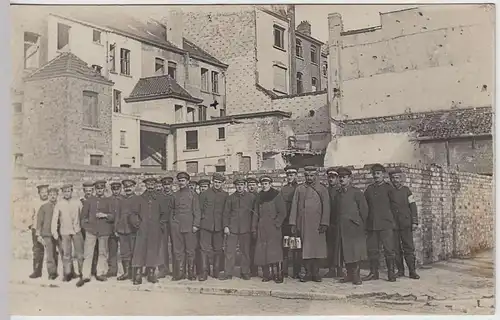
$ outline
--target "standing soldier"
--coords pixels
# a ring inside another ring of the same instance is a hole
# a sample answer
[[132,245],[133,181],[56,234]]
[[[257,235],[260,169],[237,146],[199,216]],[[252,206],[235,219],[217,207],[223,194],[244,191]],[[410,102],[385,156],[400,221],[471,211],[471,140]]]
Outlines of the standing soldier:
[[199,185],[200,194],[205,191],[209,189],[210,187],[210,180],[208,179],[200,179],[198,183]]
[[[284,169],[286,173],[287,184],[282,187],[281,192],[283,198],[285,202],[286,206],[287,217],[284,221],[282,229],[283,236],[289,237],[295,236],[291,233],[291,227],[289,224],[289,220],[293,197],[296,189],[298,185],[297,177],[298,169],[294,166],[288,166]],[[293,271],[292,278],[299,278],[301,269],[301,249],[291,249]],[[284,276],[288,278],[289,260],[289,256],[290,252],[288,247],[283,246],[283,262]]]
[[[165,278],[166,276],[171,274],[170,268],[170,264],[169,243],[170,241],[171,247],[172,259],[173,257],[173,247],[172,243],[170,225],[169,219],[167,216],[164,220],[165,224],[162,229],[162,238],[160,246],[163,259],[163,263],[159,267],[159,273],[158,278]],[[162,194],[166,199],[167,203],[173,195],[172,187],[173,179],[172,177],[165,177],[161,179],[162,188],[163,188]]]
[[[404,270],[403,255],[409,270],[409,277],[412,279],[420,279],[420,276],[416,272],[416,263],[415,250],[413,238],[413,232],[418,226],[418,220],[417,207],[412,193],[408,187],[402,184],[403,177],[401,169],[397,168],[389,173],[391,181],[394,186],[392,207],[397,227],[394,235],[396,252],[396,263],[398,267],[398,271],[397,276],[404,276]],[[401,243],[402,245],[402,250],[403,256],[401,253]]]
[[[252,237],[250,241],[250,264],[251,276],[254,277],[258,276],[258,267],[254,262],[255,250],[256,242],[256,238]],[[258,192],[258,181],[256,178],[252,177],[248,177],[246,180],[248,192],[254,195],[256,199],[257,198]]]
[[165,220],[168,216],[169,212],[168,204],[164,197],[155,190],[157,183],[157,178],[149,177],[142,181],[146,184],[146,189],[143,194],[133,199],[132,210],[130,217],[131,224],[137,229],[135,244],[132,260],[133,274],[133,284],[138,285],[142,283],[142,268],[146,267],[147,281],[154,284],[158,281],[155,274],[155,269],[163,263],[160,252],[160,245],[162,236],[162,232],[161,228],[166,225]]
[[356,285],[362,284],[360,276],[360,262],[366,260],[366,247],[365,224],[368,214],[368,209],[366,201],[362,191],[352,186],[350,181],[351,171],[347,168],[339,168],[337,171],[340,181],[340,187],[337,192],[334,202],[336,206],[335,210],[337,227],[335,230],[339,235],[339,246],[337,256],[340,260],[345,262],[347,270],[347,274],[341,282],[351,282]]
[[86,231],[85,247],[84,252],[85,259],[84,262],[84,275],[82,285],[90,281],[91,275],[91,261],[96,245],[98,245],[98,251],[97,272],[94,278],[99,281],[106,281],[107,263],[109,253],[109,249],[108,245],[109,237],[113,232],[114,222],[114,217],[110,207],[109,199],[104,196],[106,181],[100,180],[95,182],[95,195],[86,200],[84,203],[81,217],[82,221],[82,225]]
[[396,281],[395,269],[394,263],[395,263],[394,240],[393,231],[396,227],[391,207],[393,190],[393,186],[384,180],[385,168],[380,164],[374,164],[371,169],[374,180],[374,183],[370,184],[365,191],[365,197],[369,208],[367,222],[367,229],[368,233],[367,238],[368,257],[370,261],[370,274],[363,278],[363,281],[375,280],[379,279],[379,244],[382,243],[388,272],[388,280],[392,282]]
[[321,278],[319,274],[319,259],[323,259],[327,257],[326,237],[325,234],[329,226],[330,210],[329,194],[327,188],[320,183],[316,176],[317,172],[315,167],[308,166],[303,169],[305,169],[306,183],[297,186],[293,199],[289,222],[292,227],[293,234],[299,234],[302,240],[303,257],[306,268],[306,276],[300,280],[304,282],[311,280],[317,282],[321,282]]
[[28,277],[33,279],[38,278],[42,276],[42,272],[44,257],[44,247],[43,243],[39,242],[36,233],[37,214],[41,206],[48,201],[48,193],[49,185],[44,184],[37,186],[39,198],[35,200],[30,210],[31,219],[29,228],[32,234],[32,240],[33,248],[32,246],[33,258],[33,273]]
[[[200,232],[198,232],[197,234],[197,238],[196,259],[196,263],[195,261],[196,267],[197,275],[200,281],[203,281],[203,277],[204,267],[202,264],[203,263],[202,259],[202,255],[200,241]],[[200,195],[205,191],[209,189],[210,185],[210,180],[205,178],[198,180],[199,189],[199,193]],[[206,276],[205,279],[206,281]]]
[[49,197],[49,201],[42,205],[38,211],[37,215],[36,234],[38,241],[44,244],[45,248],[46,265],[48,274],[49,280],[55,280],[58,276],[57,272],[58,260],[58,250],[62,257],[62,252],[60,242],[53,238],[51,229],[52,221],[52,217],[54,212],[54,208],[57,202],[58,190],[57,188],[50,188],[48,191]]
[[72,279],[73,265],[73,254],[72,249],[74,248],[78,266],[78,271],[80,278],[76,286],[82,286],[82,276],[84,253],[84,244],[80,224],[80,218],[82,206],[80,201],[72,197],[73,187],[70,183],[62,186],[63,198],[56,203],[52,217],[51,231],[53,237],[57,242],[61,237],[63,260],[63,281],[67,282]]
[[260,178],[260,182],[262,186],[262,191],[260,191],[255,202],[255,211],[252,221],[252,236],[256,239],[255,254],[255,264],[261,266],[263,271],[263,282],[273,280],[277,283],[283,283],[283,260],[282,237],[282,226],[287,214],[286,207],[282,194],[271,186],[272,182],[272,178],[266,175]]
[[161,183],[161,179],[160,181],[157,181],[155,185],[155,191],[159,193],[163,193],[163,184]]
[[131,265],[136,235],[136,231],[130,223],[130,217],[134,205],[137,205],[138,201],[137,197],[134,191],[136,185],[135,181],[126,178],[122,183],[125,195],[124,195],[119,208],[115,217],[115,223],[114,228],[119,237],[120,253],[121,260],[124,273],[116,279],[120,281],[130,279],[132,279],[132,267]]
[[[81,203],[83,208],[84,201],[91,197],[94,193],[94,183],[90,181],[88,181],[83,183],[83,185],[84,197],[80,198]],[[91,273],[94,277],[96,275],[98,255],[98,249],[96,245],[92,259],[92,262]],[[82,228],[81,232],[82,232],[83,239],[85,240],[85,229]]]
[[[109,256],[107,261],[108,265],[108,271],[106,275],[109,278],[117,276],[118,268],[118,242],[119,240],[113,225],[113,229],[108,241]],[[108,198],[110,203],[110,209],[114,217],[116,217],[120,208],[120,203],[123,199],[123,196],[121,194],[121,188],[122,190],[121,182],[116,177],[110,184],[112,195]]]
[[328,263],[329,271],[326,277],[332,278],[343,277],[343,262],[340,253],[340,232],[338,218],[335,201],[339,188],[338,179],[338,175],[334,168],[331,167],[326,170],[328,181],[328,189],[330,197],[330,225],[326,235],[327,239],[328,257]]
[[198,191],[198,182],[193,180],[190,180],[189,183],[189,189],[190,189],[196,192],[196,193],[200,193]]
[[190,177],[188,173],[184,172],[178,172],[177,177],[179,188],[173,195],[170,220],[175,259],[175,266],[174,270],[177,271],[172,280],[177,281],[185,278],[185,266],[187,266],[189,280],[195,280],[195,254],[197,243],[197,238],[196,234],[200,225],[200,210],[198,194],[193,190],[188,187]]
[[212,177],[212,187],[204,192],[200,193],[200,209],[201,213],[200,232],[200,244],[202,257],[201,262],[203,272],[199,279],[201,281],[205,281],[210,270],[210,264],[213,268],[211,274],[213,278],[218,278],[221,267],[221,262],[223,258],[223,214],[224,208],[228,193],[222,190],[222,185],[225,180],[223,175],[219,173],[214,173]]
[[232,279],[232,276],[236,258],[236,250],[238,243],[241,254],[241,264],[240,262],[241,278],[244,280],[250,280],[250,253],[251,227],[253,212],[253,207],[255,200],[255,196],[245,191],[245,180],[241,178],[236,178],[233,183],[236,187],[236,191],[227,198],[224,209],[223,218],[224,233],[227,238],[227,244],[225,254],[225,271],[223,276],[218,279],[223,280],[227,280]]

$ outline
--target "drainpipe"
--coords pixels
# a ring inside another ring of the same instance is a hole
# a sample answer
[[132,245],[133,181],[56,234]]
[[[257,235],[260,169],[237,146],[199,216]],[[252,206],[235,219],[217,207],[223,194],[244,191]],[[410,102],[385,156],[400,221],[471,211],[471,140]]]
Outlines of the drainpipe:
[[289,54],[290,76],[289,75],[290,82],[289,89],[291,94],[297,94],[296,67],[295,48],[296,44],[295,25],[295,5],[288,5],[287,13],[289,24]]

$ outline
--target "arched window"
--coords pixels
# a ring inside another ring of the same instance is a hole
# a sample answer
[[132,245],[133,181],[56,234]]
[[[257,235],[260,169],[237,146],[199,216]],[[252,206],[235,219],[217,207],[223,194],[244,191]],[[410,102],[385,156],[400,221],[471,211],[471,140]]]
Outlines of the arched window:
[[297,93],[302,93],[303,91],[303,84],[302,73],[298,72],[297,75]]
[[302,58],[303,56],[303,50],[302,43],[300,39],[296,39],[296,56]]

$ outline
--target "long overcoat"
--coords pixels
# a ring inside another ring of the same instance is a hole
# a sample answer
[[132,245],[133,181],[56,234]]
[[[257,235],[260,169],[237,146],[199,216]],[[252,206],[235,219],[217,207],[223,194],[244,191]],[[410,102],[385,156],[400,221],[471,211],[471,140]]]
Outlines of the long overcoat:
[[168,217],[170,208],[167,202],[163,196],[154,191],[151,192],[146,190],[143,194],[133,199],[138,202],[133,206],[130,216],[131,224],[137,229],[136,238],[132,262],[132,267],[157,267],[163,263],[160,251],[160,245],[162,237],[162,232],[161,227],[165,224]]
[[368,206],[365,198],[361,190],[351,186],[344,188],[340,188],[336,198],[337,211],[340,230],[342,250],[344,261],[346,263],[351,263],[361,261],[367,259],[367,252],[365,230],[366,223],[368,215]]
[[252,232],[257,233],[257,237],[255,249],[254,261],[255,265],[265,265],[283,261],[282,236],[282,225],[287,215],[285,203],[281,193],[272,187],[268,192],[260,191],[256,199],[254,214],[252,220]]
[[338,210],[336,202],[337,200],[337,195],[339,191],[339,186],[329,186],[328,189],[330,197],[330,227],[328,231],[331,235],[327,236],[328,241],[333,241],[329,244],[332,246],[332,266],[339,267],[343,266],[343,262],[341,248],[341,238],[339,222]]
[[326,258],[327,256],[326,233],[319,233],[319,225],[329,227],[330,211],[330,202],[328,189],[317,181],[312,184],[305,183],[298,186],[295,191],[292,204],[289,221],[289,225],[296,226],[302,240],[302,245],[303,259]]

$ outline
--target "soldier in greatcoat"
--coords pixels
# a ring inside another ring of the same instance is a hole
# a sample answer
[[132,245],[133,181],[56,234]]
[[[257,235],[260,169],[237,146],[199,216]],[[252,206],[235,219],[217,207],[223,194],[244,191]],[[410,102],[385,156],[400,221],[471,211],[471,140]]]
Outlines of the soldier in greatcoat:
[[329,271],[326,277],[333,278],[343,277],[343,262],[340,255],[340,236],[337,211],[335,200],[340,186],[339,187],[338,175],[335,168],[329,167],[326,171],[328,182],[328,189],[330,197],[330,225],[327,231],[326,238],[327,236],[328,260],[327,258]]
[[290,214],[289,223],[292,227],[293,232],[301,237],[304,264],[306,268],[306,275],[301,279],[302,283],[311,280],[318,282],[322,282],[319,272],[319,259],[324,259],[327,257],[326,234],[329,225],[330,217],[330,203],[328,190],[317,178],[317,169],[308,165],[305,169],[306,182],[298,186],[295,191]]
[[[94,182],[90,181],[87,181],[82,184],[84,195],[80,200],[82,204],[82,208],[83,207],[84,201],[93,196],[95,191],[94,186]],[[91,273],[94,277],[97,273],[97,269],[98,251],[98,245],[96,245],[92,259],[92,262]],[[84,241],[85,239],[85,229],[82,228],[82,233]]]
[[31,206],[30,211],[31,218],[29,228],[31,232],[32,239],[33,267],[33,273],[28,277],[33,279],[38,278],[42,276],[43,263],[44,259],[44,246],[42,242],[40,242],[36,235],[36,228],[37,214],[41,206],[48,201],[48,194],[49,184],[37,185],[38,197]]
[[94,278],[99,281],[106,281],[106,275],[108,266],[107,262],[109,254],[109,249],[108,245],[109,237],[114,231],[114,215],[110,207],[110,203],[108,198],[104,196],[106,185],[106,180],[99,180],[94,183],[95,189],[95,196],[92,196],[84,202],[81,217],[81,224],[86,231],[84,255],[85,259],[83,268],[84,272],[82,280],[79,284],[81,285],[90,281],[91,273],[92,257],[97,244],[98,247],[97,273]]
[[200,227],[200,245],[202,257],[201,264],[203,272],[199,278],[200,281],[205,281],[212,265],[212,272],[211,274],[213,278],[218,278],[221,270],[221,262],[224,257],[223,254],[223,213],[226,200],[229,194],[221,188],[225,178],[221,173],[214,173],[212,177],[212,187],[201,193],[199,197],[200,203],[201,218]]
[[335,197],[335,202],[336,221],[338,226],[337,231],[340,239],[338,256],[346,263],[347,274],[341,282],[351,282],[356,285],[360,285],[362,282],[360,276],[360,262],[366,260],[366,248],[365,225],[368,213],[368,209],[366,201],[362,191],[356,188],[351,185],[351,171],[347,168],[340,167],[337,171],[340,182],[340,187]]
[[241,278],[244,280],[250,280],[251,276],[250,271],[250,254],[251,226],[255,196],[245,190],[245,180],[241,178],[236,178],[233,182],[237,190],[233,194],[229,195],[226,201],[223,216],[224,233],[226,237],[225,264],[225,268],[224,275],[218,278],[221,280],[227,280],[232,279],[233,271],[235,263],[238,242],[241,255],[240,269],[241,271]]
[[[171,274],[170,269],[170,255],[173,260],[173,248],[172,240],[171,236],[170,223],[169,219],[165,219],[165,224],[162,229],[162,240],[160,246],[163,259],[163,263],[159,267],[159,273],[158,278],[165,278],[166,276]],[[173,182],[173,177],[162,177],[161,182],[163,189],[162,194],[167,202],[171,201],[171,197],[173,196],[172,186]],[[172,254],[171,256],[169,252],[169,242],[170,244],[170,251]]]
[[396,226],[391,206],[393,195],[394,187],[389,183],[384,180],[385,168],[380,164],[376,164],[371,167],[372,175],[374,179],[374,183],[370,184],[365,191],[365,197],[369,208],[367,222],[366,226],[367,230],[367,240],[368,258],[370,261],[370,274],[363,278],[363,281],[375,280],[379,279],[379,249],[380,243],[382,243],[388,272],[388,280],[392,282],[396,281],[395,268],[394,231]]
[[171,280],[177,281],[186,278],[185,265],[187,268],[188,280],[196,280],[195,269],[195,256],[197,244],[197,235],[200,225],[200,208],[198,194],[193,190],[188,187],[190,177],[188,173],[180,171],[177,175],[177,179],[179,187],[178,191],[174,192],[171,205],[172,213],[170,217],[170,222],[174,249],[175,263],[174,271],[178,271]]
[[[281,193],[286,205],[287,216],[283,223],[282,229],[282,233],[284,237],[292,237],[294,236],[291,231],[291,225],[289,224],[289,220],[293,197],[296,189],[299,184],[297,178],[298,168],[294,166],[286,166],[284,169],[286,174],[287,184],[281,188]],[[298,279],[300,276],[301,268],[302,264],[301,249],[291,249],[283,244],[283,261],[284,277],[288,277],[289,261],[290,255],[291,253],[291,261],[293,268],[292,278]]]
[[408,187],[403,185],[403,174],[400,168],[396,168],[389,172],[391,181],[394,187],[393,194],[392,210],[396,221],[396,228],[394,237],[395,241],[396,262],[398,269],[397,276],[404,276],[404,270],[403,255],[409,270],[409,277],[412,279],[419,279],[420,277],[416,272],[416,265],[415,248],[413,238],[413,232],[418,226],[418,217],[417,208],[413,194]]
[[130,224],[130,217],[133,207],[138,204],[137,196],[134,191],[136,184],[134,180],[126,179],[121,182],[123,186],[124,194],[119,206],[119,210],[116,212],[114,229],[119,238],[120,256],[123,269],[123,274],[116,278],[120,281],[131,279],[133,279],[132,270],[132,257],[135,244],[136,232],[135,228]]
[[142,268],[146,267],[147,281],[154,284],[158,281],[155,274],[156,268],[163,263],[160,251],[160,244],[162,236],[162,227],[166,225],[170,210],[170,205],[166,202],[164,197],[155,190],[157,178],[149,177],[143,180],[146,189],[140,196],[134,197],[129,218],[132,225],[137,231],[132,259],[133,277],[133,284],[138,285],[142,283]]
[[[109,256],[107,261],[108,265],[108,271],[106,275],[108,278],[117,276],[118,268],[118,243],[119,239],[113,226],[113,231],[109,237],[108,242]],[[123,196],[121,195],[122,187],[121,182],[118,178],[114,178],[110,183],[111,192],[112,192],[111,196],[108,198],[110,203],[110,209],[115,217],[119,210],[121,201],[123,200]]]
[[258,194],[255,203],[255,208],[252,220],[252,234],[256,241],[254,261],[256,265],[261,266],[263,273],[263,282],[273,280],[277,283],[283,283],[283,260],[282,237],[282,226],[287,214],[286,207],[282,194],[271,186],[273,179],[266,175],[260,178],[262,189]]
[[[250,245],[250,264],[251,276],[255,278],[258,274],[258,266],[254,263],[254,259],[256,242],[256,238],[252,237]],[[259,181],[254,177],[250,177],[246,178],[247,189],[249,193],[255,196],[255,199],[257,196],[259,191],[258,189],[258,185]]]

